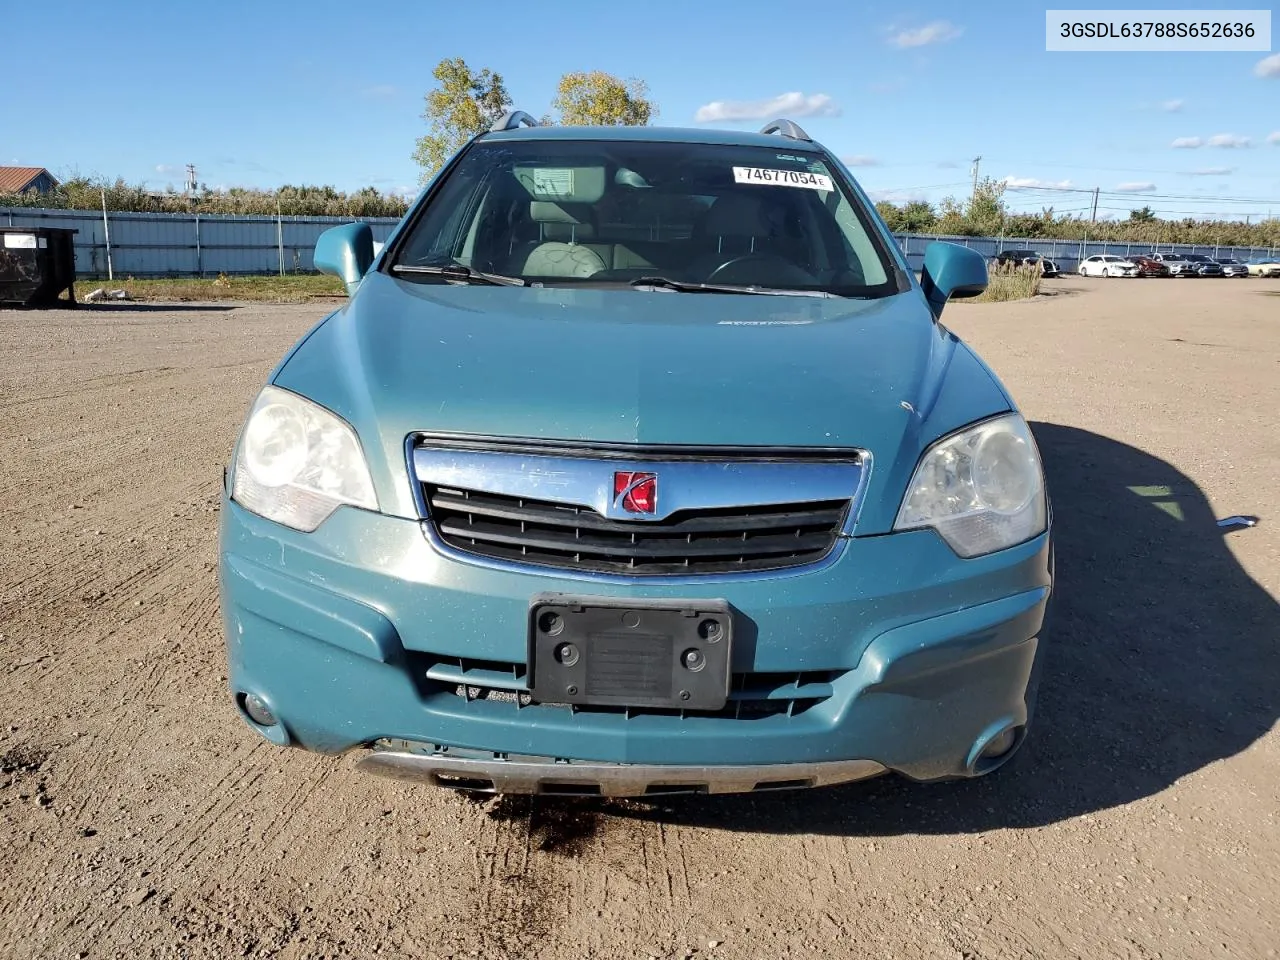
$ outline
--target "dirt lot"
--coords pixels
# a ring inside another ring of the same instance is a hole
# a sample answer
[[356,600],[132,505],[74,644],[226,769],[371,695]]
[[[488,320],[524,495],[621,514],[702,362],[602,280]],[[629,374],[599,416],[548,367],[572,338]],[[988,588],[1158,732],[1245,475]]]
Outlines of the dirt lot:
[[[1018,396],[1042,444],[1058,521],[1059,616],[1035,735],[1012,766],[988,780],[926,788],[890,780],[798,794],[647,805],[510,799],[486,803],[355,774],[354,758],[328,759],[267,745],[239,723],[227,697],[214,568],[219,474],[251,397],[284,349],[321,314],[323,307],[115,305],[75,312],[0,314],[0,906],[0,957],[304,956],[781,957],[1270,957],[1280,946],[1280,487],[1280,284],[1263,281],[1085,281],[1070,277],[1050,285],[1069,294],[1020,304],[950,307],[947,319],[985,355]],[[1234,513],[1260,515],[1261,525],[1225,535],[1214,519]]]

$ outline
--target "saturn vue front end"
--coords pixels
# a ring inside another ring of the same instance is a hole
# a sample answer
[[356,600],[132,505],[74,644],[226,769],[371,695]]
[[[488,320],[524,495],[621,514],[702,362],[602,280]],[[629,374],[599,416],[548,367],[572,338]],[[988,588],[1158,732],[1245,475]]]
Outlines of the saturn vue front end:
[[351,299],[319,323],[281,361],[252,405],[226,472],[218,564],[232,697],[245,723],[276,744],[335,754],[358,749],[372,772],[470,790],[627,796],[819,786],[893,772],[920,780],[979,776],[1003,765],[1021,745],[1031,720],[1053,569],[1049,505],[1033,434],[993,372],[939,320],[947,299],[977,295],[987,283],[984,259],[961,246],[933,244],[918,278],[845,166],[788,120],[751,134],[666,129],[541,127],[517,113],[470,142],[437,175],[377,254],[367,224],[337,226],[319,240],[316,265],[343,278]]

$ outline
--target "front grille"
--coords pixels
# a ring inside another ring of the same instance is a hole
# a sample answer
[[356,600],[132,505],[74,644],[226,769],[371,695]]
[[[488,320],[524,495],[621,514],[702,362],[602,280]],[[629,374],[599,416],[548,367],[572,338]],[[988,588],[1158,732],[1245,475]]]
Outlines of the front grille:
[[457,550],[486,557],[566,569],[632,575],[706,574],[771,570],[808,564],[823,559],[835,545],[849,508],[849,500],[842,500],[680,511],[659,522],[612,520],[588,508],[525,498],[422,484],[430,520],[442,542]]
[[699,717],[725,719],[758,719],[776,716],[797,716],[831,697],[840,673],[831,671],[743,672],[732,674],[727,704],[719,711],[689,711],[611,706],[581,706],[553,703],[534,703],[528,691],[526,667],[522,664],[471,659],[437,660],[431,663],[415,657],[420,675],[436,693],[451,693],[468,704],[481,702],[508,706],[517,710],[562,710],[574,713],[624,715],[629,718],[643,716]]

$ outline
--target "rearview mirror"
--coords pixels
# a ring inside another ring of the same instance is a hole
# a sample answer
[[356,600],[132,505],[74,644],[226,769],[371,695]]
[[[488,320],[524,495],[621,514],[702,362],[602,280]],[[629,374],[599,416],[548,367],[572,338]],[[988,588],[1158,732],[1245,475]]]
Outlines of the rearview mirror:
[[975,297],[981,295],[988,285],[988,271],[985,259],[975,251],[967,247],[951,243],[938,241],[929,244],[925,252],[921,281],[922,288],[934,317],[939,318],[948,300]]
[[333,227],[321,234],[316,243],[313,259],[315,268],[321,272],[336,276],[344,282],[348,296],[353,295],[374,259],[374,249],[371,227],[366,223],[350,223]]

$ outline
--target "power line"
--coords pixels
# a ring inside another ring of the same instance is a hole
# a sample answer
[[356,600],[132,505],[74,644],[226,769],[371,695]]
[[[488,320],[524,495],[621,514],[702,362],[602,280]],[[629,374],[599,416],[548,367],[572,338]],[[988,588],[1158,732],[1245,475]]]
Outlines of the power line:
[[1102,197],[1143,199],[1172,200],[1191,202],[1218,203],[1246,203],[1264,206],[1268,204],[1280,204],[1280,199],[1272,198],[1253,198],[1223,197],[1208,195],[1187,195],[1121,191],[1115,190],[1108,191],[1097,188],[1082,188],[1047,185],[1027,186],[1007,185],[1006,189],[1017,192],[1069,193],[1092,194],[1098,192]]
[[[1197,210],[1175,210],[1161,209],[1155,212],[1166,216],[1179,215],[1206,217],[1215,217],[1237,220],[1242,217],[1256,217],[1264,221],[1268,219],[1265,214],[1260,211],[1249,211],[1233,210],[1229,211]],[[1132,207],[1103,206],[1098,209],[1119,212],[1132,212]]]
[[954,181],[947,183],[883,188],[877,188],[875,192],[902,192],[914,190],[934,189],[954,186],[965,185],[968,181]]

